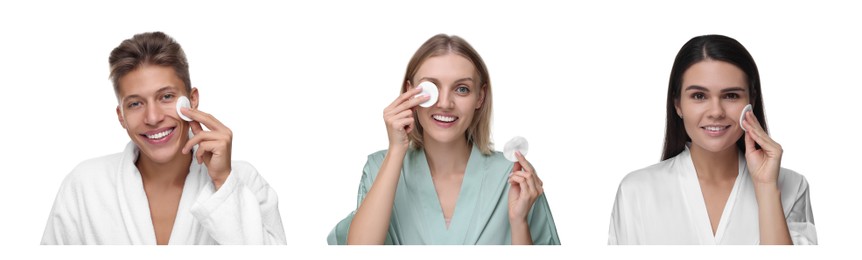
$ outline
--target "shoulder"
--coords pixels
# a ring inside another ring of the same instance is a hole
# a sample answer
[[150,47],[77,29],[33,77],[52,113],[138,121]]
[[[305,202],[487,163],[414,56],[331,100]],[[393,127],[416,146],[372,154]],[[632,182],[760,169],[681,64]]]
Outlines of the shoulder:
[[232,171],[231,174],[235,174],[247,184],[256,189],[264,187],[268,187],[268,183],[266,181],[259,173],[255,167],[250,163],[245,161],[237,160],[231,160],[231,167]]
[[122,162],[123,153],[118,153],[86,160],[78,164],[67,176],[64,182],[64,185],[83,185],[89,183],[95,183],[99,180],[110,180],[115,179],[116,173],[120,170]]
[[367,156],[367,163],[369,164],[373,164],[378,166],[381,165],[388,151],[389,150],[382,150],[372,153]]
[[786,194],[788,195],[793,194],[799,194],[807,192],[809,185],[805,177],[801,174],[795,171],[781,167],[779,173],[779,177],[778,181],[779,187],[783,195]]
[[102,197],[109,196],[112,189],[108,187],[116,186],[119,170],[120,172],[123,157],[122,153],[113,154],[86,160],[78,164],[64,179],[58,192],[69,200],[77,196],[85,196],[94,195],[98,197]]
[[[508,174],[512,170],[514,163],[505,158],[502,152],[496,151],[492,151],[491,155],[486,155],[479,153],[479,155],[484,157],[483,163],[484,161],[483,167],[487,170],[491,172],[502,172]],[[537,169],[537,173],[538,171],[541,175],[541,169]]]
[[627,188],[629,189],[637,187],[651,186],[657,183],[665,183],[668,178],[672,177],[672,172],[671,170],[676,163],[676,157],[674,157],[663,161],[629,173],[623,178],[620,184],[620,189]]

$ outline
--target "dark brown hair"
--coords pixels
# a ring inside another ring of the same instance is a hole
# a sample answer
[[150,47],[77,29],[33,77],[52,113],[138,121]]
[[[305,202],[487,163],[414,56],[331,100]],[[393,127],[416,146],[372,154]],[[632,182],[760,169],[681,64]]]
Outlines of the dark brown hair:
[[131,38],[123,41],[118,47],[114,48],[110,54],[109,60],[110,70],[110,77],[116,95],[119,95],[119,79],[134,70],[144,65],[153,65],[164,66],[173,68],[177,77],[183,82],[186,93],[191,93],[191,86],[187,59],[179,43],[169,36],[161,32],[148,32],[135,35]]
[[[768,133],[761,91],[761,86],[758,69],[753,58],[743,45],[734,39],[723,35],[705,35],[692,38],[681,48],[676,57],[671,71],[667,94],[666,125],[664,147],[661,160],[669,159],[684,151],[686,143],[691,140],[685,130],[683,120],[676,112],[675,104],[679,101],[681,93],[682,77],[686,70],[696,63],[706,60],[713,60],[727,62],[737,67],[745,73],[749,91],[749,99],[752,105],[754,114],[761,123],[764,130]],[[738,149],[745,151],[744,136],[736,141]]]

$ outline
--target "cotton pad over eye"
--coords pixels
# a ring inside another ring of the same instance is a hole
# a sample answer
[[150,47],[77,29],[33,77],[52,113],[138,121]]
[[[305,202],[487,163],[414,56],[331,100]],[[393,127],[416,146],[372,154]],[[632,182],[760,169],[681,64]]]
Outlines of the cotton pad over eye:
[[434,83],[426,81],[419,84],[418,87],[421,87],[422,91],[421,93],[416,96],[424,94],[430,96],[429,100],[426,101],[420,104],[421,107],[430,107],[434,105],[437,101],[438,99],[438,95],[439,95],[437,86]]
[[742,127],[742,130],[747,132],[747,129],[743,126],[743,122],[745,118],[745,115],[747,112],[752,110],[752,106],[751,104],[747,104],[743,109],[741,114],[739,118],[739,124],[741,129]]
[[504,157],[508,160],[513,162],[517,162],[518,160],[515,154],[516,151],[519,151],[522,155],[526,156],[529,148],[527,140],[523,137],[518,136],[513,138],[505,144],[504,149]]
[[183,107],[187,108],[191,108],[190,100],[185,96],[180,96],[177,101],[176,104],[176,111],[180,118],[186,121],[193,121],[192,119],[182,114],[181,109]]

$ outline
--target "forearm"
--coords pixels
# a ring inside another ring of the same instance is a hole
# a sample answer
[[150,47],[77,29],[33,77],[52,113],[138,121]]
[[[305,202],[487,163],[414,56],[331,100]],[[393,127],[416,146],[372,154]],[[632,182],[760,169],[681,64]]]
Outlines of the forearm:
[[761,244],[781,244],[788,245],[792,244],[781,201],[781,193],[776,184],[755,184],[755,192],[758,205],[760,241]]
[[532,245],[533,243],[530,231],[529,225],[525,219],[523,220],[510,221],[512,242],[512,245]]
[[349,228],[347,244],[384,244],[390,221],[397,185],[399,179],[404,157],[407,151],[394,149],[390,149],[386,155],[379,171],[373,184],[367,195],[357,210]]

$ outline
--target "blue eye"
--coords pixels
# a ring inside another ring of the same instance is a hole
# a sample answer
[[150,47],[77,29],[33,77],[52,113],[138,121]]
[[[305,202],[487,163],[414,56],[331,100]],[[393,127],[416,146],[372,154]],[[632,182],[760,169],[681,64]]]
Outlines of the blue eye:
[[455,90],[456,93],[467,94],[465,93],[470,93],[470,89],[467,87],[462,85],[462,86],[457,87]]
[[162,96],[162,100],[172,100],[175,96],[175,95],[171,93],[167,93]]

